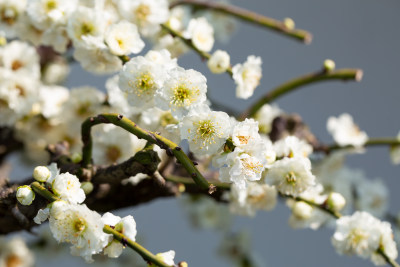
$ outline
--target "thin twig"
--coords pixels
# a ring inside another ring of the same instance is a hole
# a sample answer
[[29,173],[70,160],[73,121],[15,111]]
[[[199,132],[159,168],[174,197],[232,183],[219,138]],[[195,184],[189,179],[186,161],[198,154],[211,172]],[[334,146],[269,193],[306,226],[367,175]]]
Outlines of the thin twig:
[[361,81],[363,74],[362,69],[339,69],[337,70],[327,71],[325,70],[307,74],[293,79],[284,83],[273,89],[265,95],[252,105],[244,112],[240,115],[240,119],[244,120],[247,117],[253,117],[261,108],[265,104],[269,103],[286,94],[291,92],[300,87],[313,83],[330,80],[341,80],[346,81],[348,80]]
[[[396,146],[400,146],[400,141],[398,138],[394,137],[389,137],[387,138],[371,138],[361,147],[381,146],[391,146],[389,147]],[[333,144],[331,145],[322,145],[317,147],[315,151],[320,151],[325,153],[328,154],[334,151],[345,149],[358,148],[351,145],[341,146],[337,144]]]
[[245,9],[230,5],[221,3],[217,3],[209,1],[185,0],[181,0],[175,2],[170,5],[170,8],[180,5],[189,5],[199,9],[206,9],[232,16],[247,22],[260,26],[265,27],[283,35],[294,38],[303,42],[307,44],[312,41],[312,34],[304,30],[298,29],[292,29],[286,26],[285,23],[256,13]]

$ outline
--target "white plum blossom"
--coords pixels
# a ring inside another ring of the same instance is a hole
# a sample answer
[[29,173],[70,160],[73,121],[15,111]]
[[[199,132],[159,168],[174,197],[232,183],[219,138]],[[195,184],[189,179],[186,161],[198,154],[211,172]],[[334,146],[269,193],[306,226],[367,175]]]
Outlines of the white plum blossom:
[[370,258],[377,265],[382,265],[386,264],[384,258],[377,253],[377,249],[382,249],[389,258],[393,259],[397,258],[397,249],[393,239],[393,235],[390,224],[386,222],[382,222],[366,212],[361,212],[357,211],[351,216],[346,216],[339,218],[336,222],[336,231],[332,238],[332,243],[339,254],[357,255],[363,258]]
[[26,8],[27,1],[25,0],[13,1],[15,0],[0,0],[0,14],[2,14],[0,17],[0,32],[3,32],[6,38],[12,38],[16,37],[17,33],[17,28],[20,23],[21,17],[23,17],[23,13],[25,12]]
[[206,82],[207,82],[206,78],[199,72],[192,69],[186,70],[179,67],[170,71],[170,77],[165,82],[163,87],[158,90],[155,99],[157,107],[158,107],[164,110],[171,110],[172,115],[179,119],[188,114],[190,110],[194,107],[205,103],[206,99],[207,86]]
[[188,140],[191,151],[197,155],[210,155],[214,154],[219,150],[220,150],[226,141],[230,134],[230,117],[224,112],[210,111],[206,109],[204,112],[198,112],[194,111],[183,119],[180,125],[181,138]]
[[29,0],[27,7],[27,13],[33,25],[37,28],[41,30],[45,30],[55,25],[65,25],[70,14],[76,9],[77,5],[77,0],[61,1],[63,0]]
[[168,71],[178,67],[177,60],[177,59],[172,57],[170,52],[169,51],[165,49],[160,49],[162,50],[150,50],[146,53],[145,58],[151,61],[156,64],[162,65],[165,70]]
[[353,118],[349,114],[345,113],[337,117],[329,117],[327,123],[327,129],[332,136],[335,141],[338,145],[343,146],[351,145],[357,147],[361,147],[365,144],[368,139],[368,137],[366,133],[360,130],[358,126],[353,122]]
[[269,211],[273,209],[276,205],[277,201],[277,191],[275,187],[264,184],[260,184],[256,182],[249,182],[246,188],[242,189],[234,184],[232,184],[230,193],[229,198],[230,202],[229,207],[231,212],[237,214],[251,216],[255,216],[257,210],[262,210]]
[[38,181],[41,182],[45,182],[50,178],[51,174],[50,170],[45,166],[36,166],[33,172],[33,178]]
[[[104,224],[112,226],[118,232],[122,234],[126,237],[135,242],[137,232],[136,227],[136,223],[133,217],[129,215],[121,219],[121,217],[113,215],[113,214],[108,212],[103,215],[101,219]],[[112,258],[116,258],[120,256],[124,248],[123,244],[117,240],[112,239],[104,249],[104,254]]]
[[39,98],[40,112],[45,118],[50,119],[54,119],[58,118],[62,110],[62,105],[68,100],[69,96],[69,91],[67,88],[60,86],[41,86],[39,90]]
[[262,71],[261,66],[262,62],[261,58],[253,55],[249,56],[244,64],[237,64],[232,68],[233,76],[234,81],[237,86],[236,89],[236,97],[246,99],[252,96],[256,88],[259,84],[262,76]]
[[297,196],[311,187],[315,184],[315,176],[311,172],[311,164],[308,158],[297,157],[295,158],[285,158],[281,160],[277,161],[271,166],[266,174],[265,178],[266,182],[270,184],[275,185],[279,192],[286,195]]
[[208,69],[209,67],[210,71],[217,74],[225,72],[230,66],[230,58],[229,54],[225,51],[221,50],[216,50],[211,56],[207,63]]
[[30,267],[34,266],[35,257],[32,251],[30,251],[27,245],[24,240],[20,237],[14,237],[10,240],[0,239],[0,267]]
[[136,153],[144,148],[147,142],[146,140],[139,138],[123,129],[111,124],[105,124],[100,126],[94,131],[93,138],[93,159],[96,164],[104,165],[108,165],[116,163],[120,163],[134,156]]
[[302,140],[295,136],[288,136],[283,139],[281,139],[274,143],[274,149],[276,152],[277,157],[303,157],[308,158],[308,157],[313,151],[313,149],[311,145]]
[[165,23],[168,19],[169,13],[168,4],[168,0],[119,0],[118,5],[118,9],[123,18],[137,25],[141,34],[148,37],[156,33],[160,28],[159,24]]
[[260,140],[260,136],[258,132],[259,128],[258,127],[258,122],[253,119],[247,119],[247,118],[243,121],[238,123],[233,127],[232,136],[232,141],[234,146],[237,147],[244,148],[244,147],[253,145],[256,142]]
[[40,77],[40,71],[39,56],[35,48],[27,43],[15,40],[0,48],[0,67],[1,71],[6,70],[12,72],[17,75],[24,76],[28,78],[38,80]]
[[137,26],[127,21],[121,21],[117,23],[110,25],[107,29],[105,33],[105,40],[110,50],[113,54],[121,56],[122,55],[127,55],[132,53],[137,54],[143,49],[145,45],[138,32]]
[[377,217],[382,217],[387,213],[388,209],[388,199],[389,193],[387,188],[383,181],[378,179],[374,180],[364,179],[360,181],[354,181],[355,185],[354,188],[356,195],[356,200],[355,205],[358,210],[365,211]]
[[61,201],[57,201],[52,204],[50,212],[50,217],[49,219],[51,231],[55,239],[59,242],[68,242],[72,244],[71,249],[71,254],[81,256],[88,262],[93,262],[92,255],[100,253],[108,243],[110,235],[103,232],[104,223],[102,222],[101,217],[98,213],[87,208],[86,205],[74,205]]
[[[79,45],[83,46],[88,45],[88,41],[94,38],[99,39],[102,43],[105,30],[105,22],[100,11],[82,6],[79,6],[72,14],[69,18],[67,28],[68,36],[71,38],[75,45]],[[93,38],[87,38],[91,36]]]
[[200,18],[195,18],[191,19],[188,26],[186,30],[183,34],[184,37],[191,40],[194,46],[201,51],[210,52],[214,44],[214,30],[211,24],[207,20],[207,19],[203,17],[198,17]]
[[267,134],[271,133],[272,127],[272,123],[274,119],[283,113],[283,111],[276,105],[265,104],[258,110],[254,117],[255,120],[259,122],[259,126],[260,132]]
[[119,88],[125,93],[129,103],[134,107],[144,109],[154,107],[154,98],[157,90],[162,88],[167,77],[167,73],[163,66],[153,61],[146,57],[139,56],[132,59],[124,65],[122,70],[119,75]]
[[71,204],[78,204],[84,201],[86,197],[84,192],[81,188],[81,184],[76,176],[71,174],[67,172],[68,173],[61,173],[55,177],[51,184],[53,192],[61,199]]
[[81,65],[85,70],[98,74],[108,74],[113,73],[119,71],[122,67],[122,61],[115,55],[111,54],[108,48],[101,39],[89,36],[91,37],[82,37],[86,44],[80,44],[76,45],[75,50],[73,56]]

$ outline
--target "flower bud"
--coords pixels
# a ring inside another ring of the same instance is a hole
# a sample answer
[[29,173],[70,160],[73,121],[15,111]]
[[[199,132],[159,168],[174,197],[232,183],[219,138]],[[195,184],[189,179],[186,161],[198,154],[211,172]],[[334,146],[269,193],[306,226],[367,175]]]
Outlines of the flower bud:
[[30,186],[26,185],[18,187],[18,189],[16,195],[18,201],[23,205],[30,205],[35,198],[35,194],[33,191]]
[[178,263],[178,267],[188,267],[188,263],[184,261]]
[[90,194],[93,190],[93,184],[90,182],[82,182],[81,185],[81,190],[82,188],[85,194],[86,195]]
[[294,23],[293,19],[289,18],[285,18],[283,22],[283,23],[287,29],[292,30],[295,28],[295,21]]
[[310,218],[312,216],[313,208],[308,204],[302,201],[299,201],[295,203],[292,209],[292,211],[293,215],[300,219],[301,219],[305,220]]
[[324,66],[325,71],[331,71],[335,69],[335,63],[334,61],[330,59],[326,59],[324,62],[323,66]]
[[230,57],[228,53],[224,51],[220,50],[216,50],[208,61],[207,66],[209,67],[210,71],[217,74],[225,72],[229,67],[230,65]]
[[333,192],[331,192],[328,197],[326,201],[327,205],[330,209],[335,211],[339,211],[345,206],[346,202],[345,198],[339,193]]
[[34,169],[33,174],[33,178],[38,181],[41,182],[45,182],[50,178],[51,174],[50,170],[45,166],[38,166]]

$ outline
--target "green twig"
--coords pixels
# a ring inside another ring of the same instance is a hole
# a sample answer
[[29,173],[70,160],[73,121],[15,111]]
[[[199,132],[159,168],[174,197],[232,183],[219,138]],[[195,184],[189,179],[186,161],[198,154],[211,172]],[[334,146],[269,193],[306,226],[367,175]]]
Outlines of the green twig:
[[126,236],[119,232],[114,229],[108,225],[105,225],[103,229],[104,233],[112,234],[116,240],[120,241],[123,245],[127,246],[134,250],[140,255],[141,255],[144,260],[148,262],[151,262],[156,265],[162,267],[172,267],[172,266],[165,263],[159,258],[143,247],[139,244],[126,237]]
[[[392,138],[372,138],[367,141],[363,146],[364,147],[377,146],[386,146],[384,145],[391,146],[400,146],[400,140],[396,138],[390,137]],[[331,144],[333,145],[323,146],[317,147],[317,151],[322,151],[328,154],[334,151],[344,149],[348,149],[355,148],[355,147],[351,145],[341,146],[337,144]]]
[[[180,39],[183,42],[190,48],[198,54],[201,58],[205,60],[209,60],[211,56],[210,54],[199,49],[194,45],[191,39],[186,38],[180,33],[174,30],[167,25],[165,24],[161,24],[161,27],[170,34],[174,37],[176,37]],[[232,69],[230,66],[226,71],[230,76],[233,76]]]
[[286,26],[285,23],[244,9],[230,5],[221,3],[217,3],[209,1],[187,0],[181,0],[175,2],[170,5],[170,8],[180,5],[189,5],[199,9],[206,9],[218,12],[235,17],[244,21],[267,28],[284,35],[290,37],[294,38],[303,42],[307,44],[312,41],[312,34],[304,30],[298,29],[292,29]]
[[250,108],[241,114],[240,117],[243,121],[247,117],[253,117],[261,107],[265,104],[269,103],[286,94],[295,90],[296,89],[305,85],[322,81],[333,80],[341,80],[345,81],[349,80],[360,81],[362,78],[363,72],[359,69],[340,69],[336,70],[328,71],[325,70],[312,73],[301,76],[288,81],[272,90],[265,95],[252,105],[251,104]]
[[59,198],[48,190],[42,185],[38,182],[32,182],[30,186],[34,191],[51,202],[60,200],[60,198]]
[[174,155],[177,160],[187,171],[198,186],[212,193],[215,187],[207,181],[194,165],[193,163],[177,144],[158,134],[141,128],[135,123],[119,114],[114,114],[110,113],[108,114],[102,114],[87,119],[83,122],[81,130],[83,146],[82,155],[82,166],[87,167],[92,162],[92,147],[91,128],[94,126],[99,124],[110,123],[120,127],[140,138],[144,139],[153,144],[157,145],[166,150],[169,155]]

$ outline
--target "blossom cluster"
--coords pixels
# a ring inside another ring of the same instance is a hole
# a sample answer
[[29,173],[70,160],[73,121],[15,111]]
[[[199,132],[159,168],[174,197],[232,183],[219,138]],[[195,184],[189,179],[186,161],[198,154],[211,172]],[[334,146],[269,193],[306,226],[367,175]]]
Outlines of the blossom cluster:
[[[126,245],[115,239],[113,235],[105,233],[103,229],[106,224],[119,233],[123,234],[125,238],[135,242],[137,232],[135,219],[130,215],[122,218],[109,212],[102,215],[90,209],[84,204],[82,204],[86,197],[84,187],[76,176],[67,172],[61,174],[55,162],[48,166],[39,166],[35,168],[33,175],[34,179],[43,184],[45,188],[54,194],[57,200],[48,204],[46,208],[40,209],[34,219],[35,223],[40,224],[49,219],[50,229],[53,236],[59,243],[66,242],[71,244],[70,250],[72,255],[81,256],[88,262],[93,262],[92,256],[96,254],[103,253],[111,258],[116,258],[121,255]],[[21,186],[17,192],[17,197],[19,202],[24,205],[30,205],[35,195],[30,186]],[[173,265],[174,252],[172,250],[165,259],[165,263]],[[163,258],[161,253],[160,259]]]

